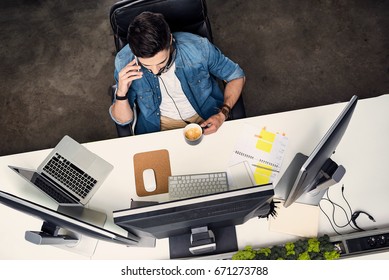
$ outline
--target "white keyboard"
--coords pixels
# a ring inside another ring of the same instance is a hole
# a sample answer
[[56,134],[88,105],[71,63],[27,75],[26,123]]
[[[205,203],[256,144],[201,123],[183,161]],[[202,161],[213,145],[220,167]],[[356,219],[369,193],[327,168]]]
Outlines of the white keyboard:
[[210,173],[182,175],[169,176],[169,196],[170,200],[174,200],[210,194],[226,191],[228,190],[227,173],[225,172],[214,172]]

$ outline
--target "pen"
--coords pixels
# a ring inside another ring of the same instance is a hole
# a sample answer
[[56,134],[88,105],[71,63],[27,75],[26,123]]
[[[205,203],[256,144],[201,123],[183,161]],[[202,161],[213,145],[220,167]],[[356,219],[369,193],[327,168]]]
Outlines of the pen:
[[280,171],[270,168],[269,168],[262,166],[254,164],[251,165],[254,166],[254,167],[264,169],[270,171],[279,173],[278,172]]

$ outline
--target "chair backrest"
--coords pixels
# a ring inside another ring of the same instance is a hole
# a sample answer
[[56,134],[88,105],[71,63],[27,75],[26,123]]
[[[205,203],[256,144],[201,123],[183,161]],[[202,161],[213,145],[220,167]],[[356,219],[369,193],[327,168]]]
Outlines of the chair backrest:
[[136,16],[145,11],[155,12],[163,14],[170,27],[172,32],[181,31],[190,32],[208,38],[211,42],[213,41],[211,27],[207,14],[206,0],[124,0],[116,3],[110,8],[110,21],[114,36],[116,51],[118,51],[127,44],[127,34],[128,26]]

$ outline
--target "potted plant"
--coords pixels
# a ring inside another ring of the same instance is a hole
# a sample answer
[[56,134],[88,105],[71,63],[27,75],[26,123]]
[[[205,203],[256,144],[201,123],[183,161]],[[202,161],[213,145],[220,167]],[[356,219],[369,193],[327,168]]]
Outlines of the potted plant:
[[232,260],[331,260],[340,258],[340,253],[330,240],[328,234],[318,238],[301,239],[294,242],[288,242],[283,245],[279,245],[267,248],[258,249],[254,249],[250,246],[246,246],[243,250],[240,250],[232,256]]

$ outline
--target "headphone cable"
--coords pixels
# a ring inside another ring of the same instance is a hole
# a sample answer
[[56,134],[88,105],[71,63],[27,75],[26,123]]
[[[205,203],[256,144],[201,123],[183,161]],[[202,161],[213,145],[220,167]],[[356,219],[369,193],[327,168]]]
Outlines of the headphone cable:
[[173,98],[168,91],[166,86],[161,76],[159,75],[157,75],[162,82],[162,83],[167,94],[170,98],[172,101],[178,113],[181,120],[187,124],[190,124],[190,122],[183,119],[177,105],[176,104],[175,100]]

